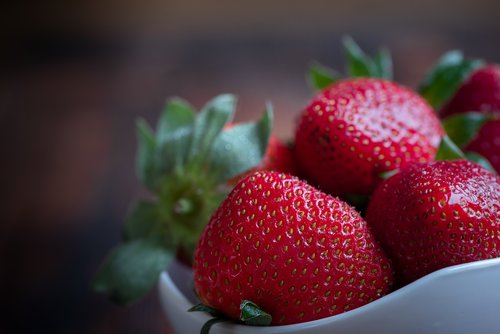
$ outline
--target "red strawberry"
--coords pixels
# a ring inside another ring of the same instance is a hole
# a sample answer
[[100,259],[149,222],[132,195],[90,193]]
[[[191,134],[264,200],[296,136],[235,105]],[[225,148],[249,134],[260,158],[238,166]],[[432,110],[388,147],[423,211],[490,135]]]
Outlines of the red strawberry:
[[[500,66],[493,64],[476,69],[460,87],[452,98],[442,109],[440,113],[443,117],[471,111],[493,113],[500,113]],[[485,124],[479,131],[476,136],[464,149],[468,151],[476,152],[487,158],[498,173],[500,173],[500,120],[496,120]]]
[[500,67],[497,65],[489,65],[480,68],[472,72],[466,81],[460,87],[448,103],[440,110],[440,116],[445,117],[454,114],[472,111],[491,112],[500,111]]
[[213,215],[202,235],[195,252],[194,265],[194,277],[196,290],[203,303],[217,309],[232,318],[239,318],[239,304],[244,300],[251,300],[273,316],[273,325],[290,324],[317,319],[340,313],[363,305],[387,293],[392,280],[392,274],[389,262],[375,241],[365,222],[357,212],[345,203],[316,189],[295,177],[275,172],[257,172],[241,181],[233,190]]
[[348,193],[369,194],[382,179],[378,176],[384,172],[396,169],[411,162],[424,162],[433,160],[443,131],[438,119],[432,109],[424,100],[411,90],[392,82],[380,79],[361,78],[341,81],[328,87],[317,95],[302,113],[296,132],[295,142],[297,158],[306,176],[323,190],[336,194]]
[[470,151],[476,152],[488,159],[494,169],[500,174],[500,119],[486,123],[481,129],[480,129],[476,136],[465,148],[465,150]]
[[489,171],[471,162],[462,160],[440,161],[423,164],[415,164],[407,167],[380,185],[373,195],[367,211],[367,221],[374,230],[375,235],[394,262],[396,271],[401,275],[404,282],[409,282],[436,270],[447,266],[500,256],[500,179]]
[[268,148],[261,164],[257,168],[257,170],[261,170],[276,171],[288,174],[295,175],[298,173],[296,164],[293,153],[291,147],[286,144],[276,137],[272,135],[269,138]]

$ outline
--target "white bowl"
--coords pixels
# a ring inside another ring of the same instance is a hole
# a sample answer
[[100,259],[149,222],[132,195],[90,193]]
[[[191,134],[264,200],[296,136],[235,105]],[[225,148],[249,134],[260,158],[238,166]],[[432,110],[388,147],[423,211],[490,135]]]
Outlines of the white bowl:
[[[224,323],[215,324],[211,330],[210,334],[264,334],[285,333],[304,334],[308,333],[325,334],[369,333],[373,334],[452,333],[456,334],[485,333],[500,333],[500,258],[496,258],[445,268],[430,274],[402,288],[366,305],[339,315],[294,325],[262,327],[253,327]],[[172,328],[179,334],[198,334],[203,324],[211,318],[202,312],[186,312],[197,301],[193,291],[192,270],[175,262],[167,271],[161,274],[159,282],[160,300],[165,314]]]

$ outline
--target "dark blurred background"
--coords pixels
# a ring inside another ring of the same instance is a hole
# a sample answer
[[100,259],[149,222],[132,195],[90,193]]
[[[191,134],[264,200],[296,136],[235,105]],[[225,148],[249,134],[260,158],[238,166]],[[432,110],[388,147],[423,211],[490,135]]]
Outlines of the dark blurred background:
[[468,56],[479,56],[491,61],[500,61],[500,21],[498,17],[500,2],[495,0],[398,1],[394,0],[374,1],[361,0],[343,1],[312,0],[299,2],[254,0],[249,4],[239,1],[150,0],[142,1],[89,0],[61,1],[50,0],[10,2],[0,5],[0,95],[1,177],[0,290],[1,296],[0,333],[169,333],[168,325],[162,317],[155,291],[144,300],[128,308],[120,308],[90,291],[89,283],[107,251],[119,241],[123,217],[130,202],[142,192],[134,171],[136,140],[134,123],[139,116],[155,123],[167,96],[179,95],[199,107],[216,94],[228,92],[239,95],[238,120],[250,120],[260,114],[266,101],[274,103],[276,115],[275,133],[284,139],[292,136],[295,117],[311,95],[305,76],[306,65],[313,59],[340,69],[344,66],[339,39],[349,33],[370,53],[382,44],[392,49],[397,80],[413,87],[423,78],[426,68],[444,51],[454,48],[463,49]]

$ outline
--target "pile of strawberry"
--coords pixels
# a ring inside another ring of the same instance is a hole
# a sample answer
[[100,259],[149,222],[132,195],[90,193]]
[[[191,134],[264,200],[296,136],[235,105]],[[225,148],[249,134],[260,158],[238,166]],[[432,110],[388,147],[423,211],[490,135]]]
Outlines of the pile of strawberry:
[[[110,256],[96,280],[96,288],[111,294],[116,300],[126,302],[143,294],[155,276],[172,260],[172,250],[192,261],[195,288],[202,304],[192,309],[207,311],[217,318],[206,326],[229,318],[251,325],[280,325],[297,323],[335,315],[361,306],[440,268],[500,256],[500,179],[494,171],[500,171],[500,67],[465,58],[457,51],[445,54],[428,75],[418,92],[393,82],[390,55],[383,49],[373,58],[369,57],[349,38],[344,41],[348,63],[347,78],[341,79],[335,72],[320,65],[311,67],[311,81],[319,91],[299,115],[292,145],[286,145],[271,134],[272,113],[270,107],[259,122],[228,126],[233,100],[226,95],[213,102],[196,116],[184,102],[169,107],[163,117],[167,133],[160,126],[156,135],[142,127],[142,143],[139,159],[142,178],[157,196],[154,202],[139,202],[132,211],[126,230],[126,242]],[[134,283],[134,270],[143,272]]]

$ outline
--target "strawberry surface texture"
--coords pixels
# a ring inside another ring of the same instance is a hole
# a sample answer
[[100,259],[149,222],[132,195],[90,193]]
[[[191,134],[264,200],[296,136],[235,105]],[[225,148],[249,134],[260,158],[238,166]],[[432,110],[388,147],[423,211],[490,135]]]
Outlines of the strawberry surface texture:
[[240,181],[213,215],[201,236],[194,257],[194,273],[195,287],[202,303],[217,309],[230,318],[238,319],[242,300],[250,300],[272,316],[272,325],[292,324],[321,318],[341,313],[359,307],[388,293],[392,282],[392,271],[389,261],[374,239],[366,223],[358,212],[342,201],[318,190],[295,177],[276,172],[262,171],[251,175]]
[[370,194],[381,180],[380,174],[396,169],[413,162],[427,162],[433,160],[443,131],[438,118],[431,107],[415,92],[394,82],[371,78],[357,78],[344,80],[331,85],[315,96],[300,116],[295,135],[296,155],[307,179],[322,190],[336,195],[349,194]]
[[375,235],[394,262],[395,269],[401,277],[402,282],[407,283],[443,267],[500,256],[500,180],[497,176],[472,162],[461,160],[453,160],[411,165],[382,183],[374,193],[368,208],[366,219],[374,231]]

